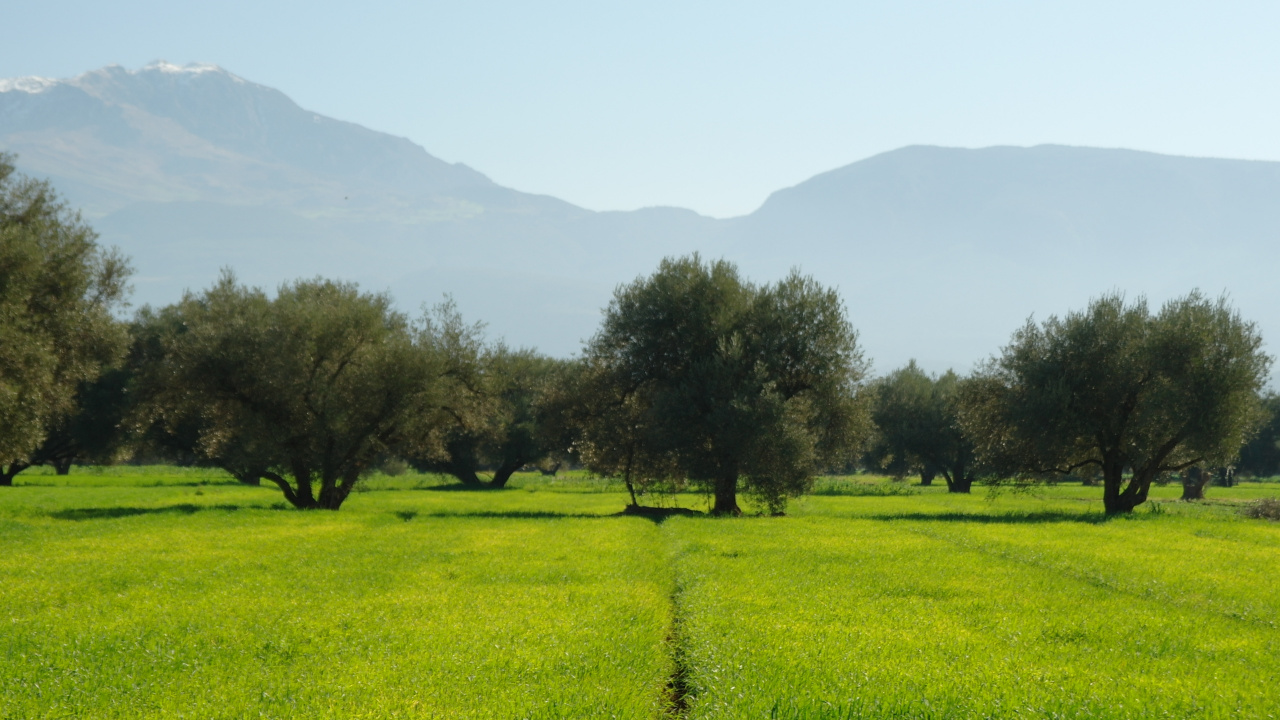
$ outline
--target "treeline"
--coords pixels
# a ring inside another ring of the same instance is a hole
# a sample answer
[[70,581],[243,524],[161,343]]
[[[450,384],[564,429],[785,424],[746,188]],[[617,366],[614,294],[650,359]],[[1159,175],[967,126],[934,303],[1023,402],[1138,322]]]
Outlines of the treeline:
[[413,319],[396,310],[388,297],[322,278],[283,285],[274,297],[224,274],[213,286],[161,309],[146,308],[121,321],[128,267],[118,255],[97,247],[92,230],[43,183],[16,176],[10,158],[0,158],[0,485],[31,465],[48,464],[65,473],[73,462],[166,462],[220,467],[247,484],[273,483],[295,507],[338,509],[364,475],[393,461],[452,475],[469,487],[501,487],[520,468],[536,466],[551,474],[569,463],[622,479],[636,507],[647,493],[693,490],[709,494],[715,514],[739,514],[742,493],[772,514],[809,489],[816,474],[862,466],[930,482],[940,475],[953,492],[967,492],[977,480],[1025,482],[1071,474],[1102,484],[1107,512],[1126,512],[1144,501],[1152,483],[1226,466],[1269,476],[1279,466],[1277,400],[1261,394],[1270,364],[1255,328],[1224,303],[1193,293],[1155,311],[1113,295],[1094,301],[1087,310],[1021,328],[1002,352],[969,377],[928,375],[913,364],[873,380],[837,293],[797,273],[767,286],[750,283],[730,263],[691,257],[665,260],[653,274],[619,288],[579,359],[563,360],[489,341],[447,302]]

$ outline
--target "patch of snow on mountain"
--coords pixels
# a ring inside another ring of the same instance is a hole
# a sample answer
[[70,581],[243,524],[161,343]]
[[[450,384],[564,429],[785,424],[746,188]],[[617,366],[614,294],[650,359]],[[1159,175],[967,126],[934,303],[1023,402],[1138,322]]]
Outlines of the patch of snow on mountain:
[[[159,73],[174,75],[198,76],[207,73],[221,74],[240,84],[249,82],[213,63],[189,63],[185,65],[179,65],[162,60],[157,60],[137,70],[124,70],[127,74],[136,76],[146,73]],[[86,73],[71,79],[58,79],[34,76],[0,79],[0,92],[8,92],[17,91],[32,94],[42,93],[59,84],[78,86],[90,73]],[[115,68],[124,69],[115,64],[104,69],[109,70]]]
[[247,81],[225,70],[216,64],[195,62],[184,65],[179,65],[162,60],[157,60],[136,71],[130,71],[130,74],[140,74],[146,72],[158,72],[168,74],[175,74],[198,75],[206,73],[215,73],[224,74],[240,84]]
[[33,94],[41,93],[60,83],[61,81],[49,78],[34,76],[6,79],[0,79],[0,92],[18,91]]

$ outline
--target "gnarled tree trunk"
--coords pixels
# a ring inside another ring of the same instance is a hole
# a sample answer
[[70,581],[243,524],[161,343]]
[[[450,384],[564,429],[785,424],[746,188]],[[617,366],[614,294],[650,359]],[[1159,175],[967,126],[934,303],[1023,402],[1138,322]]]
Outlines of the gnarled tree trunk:
[[1146,501],[1153,477],[1152,473],[1145,471],[1135,471],[1130,479],[1126,482],[1123,475],[1124,465],[1120,462],[1112,460],[1103,462],[1104,506],[1104,511],[1109,515],[1131,513],[1135,507]]
[[481,480],[477,474],[477,467],[475,463],[464,460],[460,461],[451,459],[445,467],[445,471],[456,478],[465,486],[483,487],[486,484]]
[[348,474],[341,477],[324,477],[321,482],[322,486],[316,507],[329,510],[337,511],[349,496],[359,478],[359,474]]
[[1182,486],[1183,490],[1181,499],[1185,501],[1196,500],[1201,500],[1205,498],[1204,490],[1213,477],[1212,473],[1194,466],[1182,471]]
[[711,511],[713,515],[725,515],[740,516],[742,512],[736,501],[738,481],[738,475],[735,473],[716,480],[714,488],[714,503]]
[[525,465],[525,459],[520,457],[506,459],[495,471],[493,477],[488,486],[495,489],[501,489],[505,487],[513,473]]
[[967,472],[963,466],[950,469],[944,469],[942,473],[947,485],[949,493],[960,493],[967,494],[971,493],[971,487],[974,479],[972,473]]
[[31,466],[30,464],[22,461],[14,461],[6,467],[0,468],[0,486],[11,487],[15,476]]

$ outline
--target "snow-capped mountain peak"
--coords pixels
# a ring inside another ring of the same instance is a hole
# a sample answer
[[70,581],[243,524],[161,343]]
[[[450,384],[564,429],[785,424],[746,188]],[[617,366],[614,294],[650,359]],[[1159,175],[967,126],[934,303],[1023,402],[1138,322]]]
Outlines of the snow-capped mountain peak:
[[100,70],[87,72],[71,78],[53,78],[33,76],[0,79],[0,93],[16,91],[31,94],[40,94],[60,85],[67,85],[75,87],[84,87],[105,76],[118,78],[122,76],[140,78],[148,76],[171,76],[177,79],[192,78],[210,74],[222,76],[238,84],[252,84],[243,78],[213,63],[194,62],[180,65],[163,60],[156,60],[136,70],[129,70],[117,64],[110,65]]
[[175,75],[198,76],[211,73],[223,75],[235,82],[243,84],[249,82],[244,79],[226,70],[220,66],[212,63],[195,62],[179,65],[163,60],[157,60],[137,70],[128,72],[134,75],[153,73],[160,73],[168,75]]
[[42,93],[63,81],[55,79],[36,76],[29,76],[6,79],[0,79],[0,93],[16,91],[32,94]]

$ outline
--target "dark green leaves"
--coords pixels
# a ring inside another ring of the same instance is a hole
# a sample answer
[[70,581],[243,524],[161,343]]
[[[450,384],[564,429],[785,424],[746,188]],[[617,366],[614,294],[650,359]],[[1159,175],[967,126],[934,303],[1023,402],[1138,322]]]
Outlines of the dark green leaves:
[[664,260],[655,274],[618,289],[599,333],[591,340],[582,372],[583,394],[590,406],[582,440],[583,458],[600,472],[621,472],[639,486],[691,482],[717,493],[717,507],[726,513],[738,510],[732,499],[739,477],[768,509],[779,512],[788,498],[805,492],[815,471],[844,460],[866,433],[866,414],[855,398],[866,368],[837,294],[796,273],[774,285],[758,287],[741,280],[734,266],[724,261],[706,262],[695,256]]
[[119,358],[126,344],[124,329],[111,315],[123,303],[129,267],[117,253],[97,247],[95,233],[59,200],[48,184],[16,176],[10,157],[0,153],[0,463],[26,459],[44,437],[50,425],[66,417],[73,410],[75,393],[80,384],[95,379],[105,366]]
[[[1039,326],[1029,322],[968,390],[963,424],[986,458],[1008,472],[1065,472],[1092,464],[1102,470],[1107,483],[1108,510],[1122,512],[1143,501],[1150,482],[1160,474],[1198,463],[1222,464],[1231,461],[1261,420],[1258,396],[1272,359],[1261,351],[1261,339],[1252,323],[1244,322],[1223,298],[1213,302],[1195,292],[1167,303],[1154,315],[1143,300],[1127,304],[1119,294],[1096,299],[1087,310],[1048,320]],[[1132,477],[1123,493],[1120,488],[1123,477]]]

